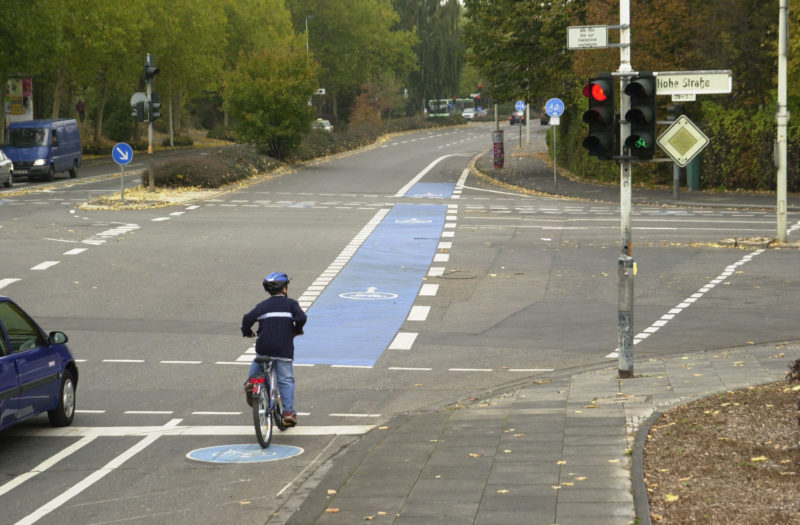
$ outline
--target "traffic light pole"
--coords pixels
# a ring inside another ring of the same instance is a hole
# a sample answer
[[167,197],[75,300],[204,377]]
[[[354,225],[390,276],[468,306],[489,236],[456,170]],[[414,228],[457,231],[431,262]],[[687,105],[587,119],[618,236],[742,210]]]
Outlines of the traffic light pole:
[[620,0],[620,64],[618,72],[620,79],[620,137],[619,145],[622,158],[620,164],[620,238],[621,254],[618,261],[618,374],[620,378],[633,378],[633,298],[635,265],[632,255],[631,230],[632,168],[631,161],[626,158],[625,143],[630,134],[631,127],[624,117],[630,109],[630,98],[623,95],[633,71],[630,62],[631,50],[630,41],[630,0]]

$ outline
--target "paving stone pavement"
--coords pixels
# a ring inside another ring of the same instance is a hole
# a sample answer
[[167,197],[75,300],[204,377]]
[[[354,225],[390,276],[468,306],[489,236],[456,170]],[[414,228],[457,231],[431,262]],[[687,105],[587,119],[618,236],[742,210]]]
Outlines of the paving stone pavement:
[[780,346],[771,344],[635,361],[633,379],[619,379],[616,364],[599,368],[557,372],[478,399],[471,398],[442,409],[394,417],[336,456],[320,476],[312,479],[267,524],[338,525],[371,522],[399,525],[445,524],[491,525],[495,524],[594,525],[634,523],[636,517],[635,492],[644,490],[640,464],[636,469],[636,430],[656,411],[715,393],[781,380],[793,360],[800,358],[800,342]]

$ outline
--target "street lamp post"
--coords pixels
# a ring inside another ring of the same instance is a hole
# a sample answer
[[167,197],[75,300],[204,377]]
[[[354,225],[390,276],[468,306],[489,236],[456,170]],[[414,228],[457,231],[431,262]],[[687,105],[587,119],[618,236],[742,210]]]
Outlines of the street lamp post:
[[307,60],[309,56],[309,39],[308,24],[308,20],[314,18],[314,15],[307,15],[305,18],[305,24],[306,42]]

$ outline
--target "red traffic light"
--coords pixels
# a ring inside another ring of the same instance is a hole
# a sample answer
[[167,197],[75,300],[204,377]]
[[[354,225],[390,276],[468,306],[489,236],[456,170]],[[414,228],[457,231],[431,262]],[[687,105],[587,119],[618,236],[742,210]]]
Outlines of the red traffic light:
[[605,101],[608,97],[604,88],[600,83],[592,82],[583,87],[583,95],[589,98],[600,102]]

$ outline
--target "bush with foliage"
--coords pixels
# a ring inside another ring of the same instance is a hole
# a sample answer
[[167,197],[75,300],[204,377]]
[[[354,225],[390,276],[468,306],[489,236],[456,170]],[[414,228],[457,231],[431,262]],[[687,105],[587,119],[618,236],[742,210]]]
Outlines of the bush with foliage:
[[[272,171],[280,165],[278,161],[260,154],[251,146],[241,145],[219,149],[209,155],[201,157],[191,156],[169,159],[159,164],[154,167],[154,175],[155,185],[159,187],[177,188],[184,187],[216,188],[266,172]],[[142,178],[142,185],[148,184],[148,173],[143,173]]]
[[285,159],[293,153],[309,131],[314,115],[314,108],[308,105],[308,100],[317,87],[314,66],[309,62],[305,53],[286,44],[263,50],[248,57],[243,57],[227,82],[225,92],[225,107],[236,120],[238,140],[256,144],[260,152],[279,159]]

